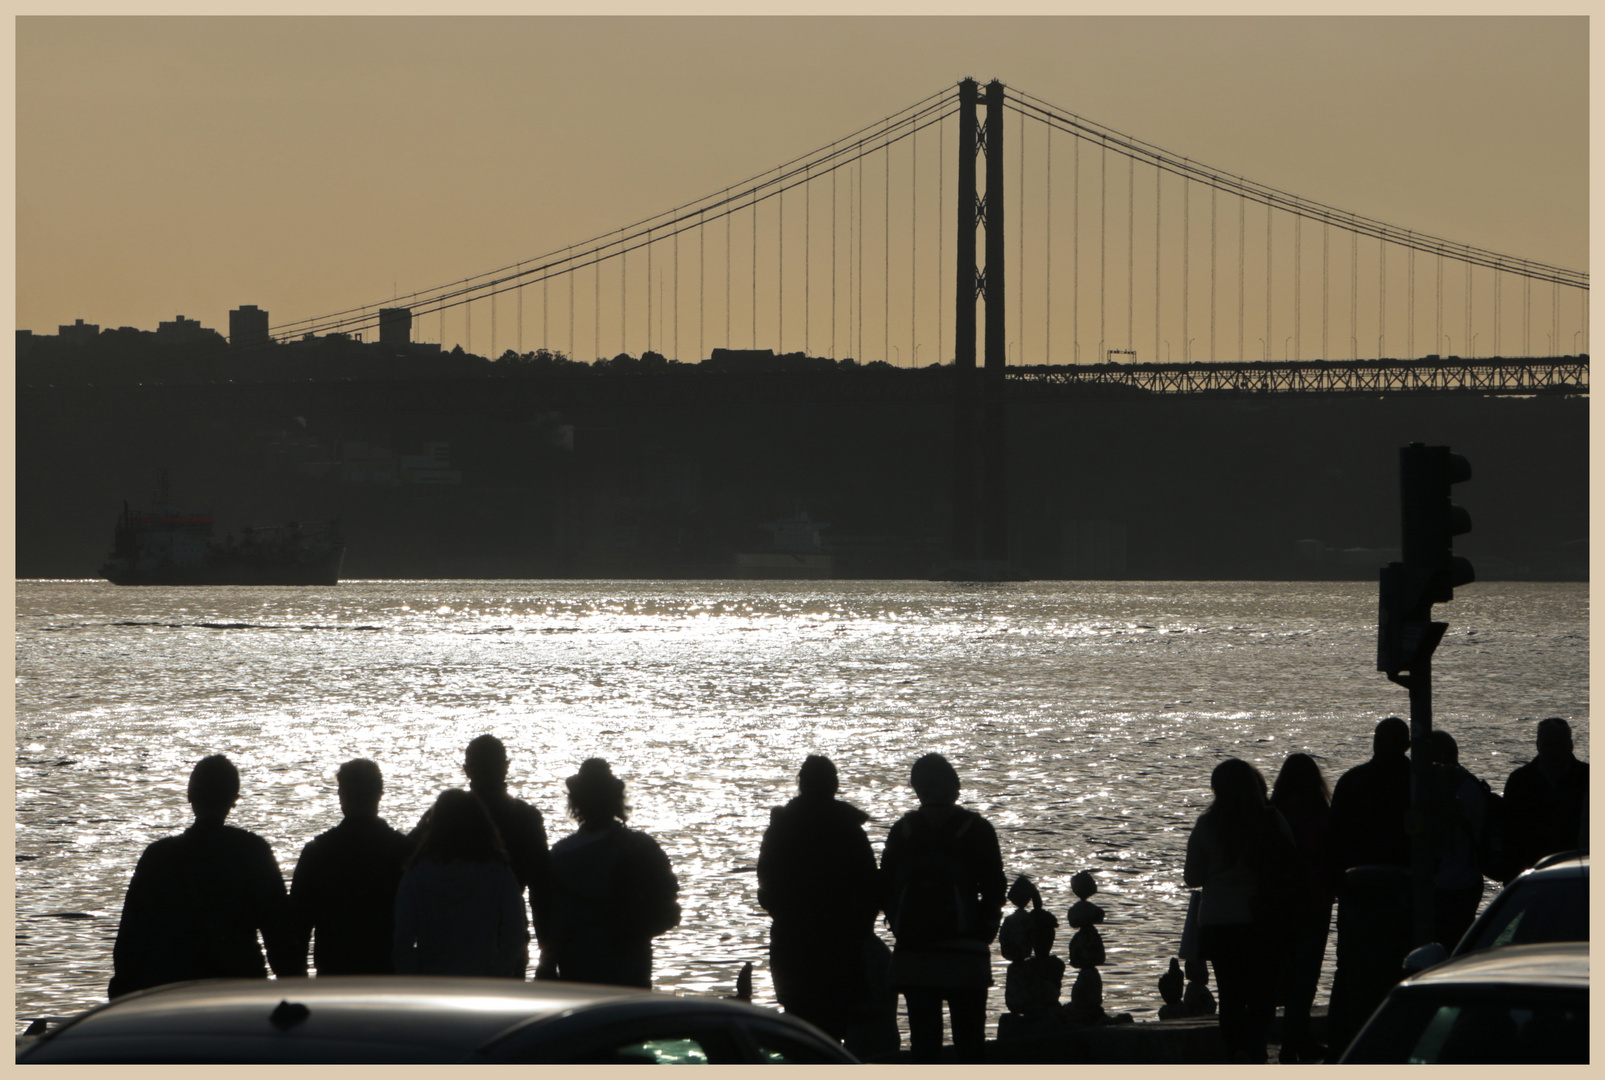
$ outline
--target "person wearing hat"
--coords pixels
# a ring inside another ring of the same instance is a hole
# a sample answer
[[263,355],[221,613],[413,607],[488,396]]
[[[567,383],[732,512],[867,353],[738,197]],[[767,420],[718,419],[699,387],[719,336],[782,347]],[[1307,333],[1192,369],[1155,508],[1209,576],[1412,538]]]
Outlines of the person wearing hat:
[[542,962],[553,966],[560,980],[651,988],[652,939],[679,924],[678,882],[661,847],[648,834],[624,826],[630,809],[625,804],[624,785],[602,758],[589,758],[567,782],[569,811],[580,827],[551,848],[552,903]]
[[961,782],[951,763],[934,752],[918,759],[911,769],[911,784],[921,806],[900,819],[888,834],[882,854],[883,905],[896,940],[892,963],[892,983],[906,999],[912,1055],[917,1063],[937,1062],[942,1042],[942,1004],[948,1004],[956,1061],[980,1064],[984,1053],[986,990],[992,983],[990,946],[999,928],[1007,886],[996,831],[979,813],[957,805]]

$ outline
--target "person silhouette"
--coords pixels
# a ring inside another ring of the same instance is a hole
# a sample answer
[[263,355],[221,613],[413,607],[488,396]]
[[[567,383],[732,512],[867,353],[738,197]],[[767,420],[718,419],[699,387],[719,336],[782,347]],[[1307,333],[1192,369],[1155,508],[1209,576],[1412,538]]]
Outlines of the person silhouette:
[[1451,951],[1473,922],[1483,894],[1483,876],[1478,857],[1478,844],[1488,812],[1487,786],[1460,764],[1457,740],[1445,729],[1434,728],[1427,735],[1432,755],[1429,790],[1435,804],[1437,827],[1434,842],[1436,865],[1434,880],[1434,939]]
[[1511,877],[1536,863],[1543,856],[1584,846],[1588,792],[1588,764],[1576,758],[1570,725],[1562,717],[1551,717],[1538,722],[1535,759],[1515,769],[1506,780],[1504,791],[1507,850],[1512,857]]
[[[483,734],[472,740],[465,751],[464,771],[469,781],[469,789],[485,806],[496,826],[506,850],[513,873],[527,894],[531,920],[537,943],[543,942],[550,902],[550,855],[542,815],[537,808],[511,795],[506,788],[509,762],[504,744],[495,735]],[[550,974],[546,967],[537,965],[537,977]]]
[[[224,824],[240,795],[239,771],[224,754],[206,756],[192,769],[185,793],[196,821],[181,834],[156,840],[141,855],[127,889],[113,952],[113,974],[107,990],[111,998],[165,983],[208,978],[266,978],[268,965],[278,977],[306,976],[304,948],[299,953],[282,876],[269,844],[256,834]],[[259,931],[267,952],[267,964],[258,943]]]
[[942,1039],[942,1004],[948,1005],[955,1056],[959,1062],[978,1063],[983,1060],[987,987],[993,984],[989,946],[998,932],[1007,885],[995,829],[980,813],[958,806],[959,776],[944,756],[932,752],[916,760],[909,779],[921,806],[903,816],[888,833],[881,860],[882,902],[895,937],[891,982],[906,1000],[912,1056],[919,1063],[939,1061]]
[[1344,772],[1333,790],[1328,828],[1328,850],[1334,876],[1339,880],[1348,868],[1364,865],[1389,865],[1407,868],[1411,865],[1411,842],[1406,829],[1410,811],[1410,731],[1404,719],[1394,716],[1380,720],[1374,728],[1372,758]]
[[410,857],[396,894],[393,939],[393,963],[397,974],[416,974],[523,978],[527,967],[529,934],[522,893],[493,821],[480,799],[461,789],[443,790],[432,806],[418,846]]
[[1316,761],[1306,753],[1288,754],[1276,776],[1269,803],[1282,814],[1294,837],[1302,872],[1302,902],[1290,919],[1290,931],[1281,960],[1279,994],[1285,1012],[1279,1060],[1284,1063],[1323,1059],[1326,1052],[1311,1036],[1310,1014],[1329,938],[1335,897],[1326,849],[1331,797],[1330,789]]
[[842,1041],[867,992],[867,968],[864,957],[865,939],[873,934],[878,905],[876,857],[863,827],[869,816],[855,806],[835,798],[839,783],[836,766],[824,756],[809,754],[798,773],[798,795],[782,807],[772,808],[757,862],[758,904],[771,914],[770,959],[777,1000],[787,1010]]
[[304,955],[310,938],[314,965],[318,976],[393,973],[392,941],[396,893],[411,846],[406,836],[390,827],[378,814],[384,780],[378,764],[362,757],[343,763],[336,772],[338,798],[343,817],[340,823],[309,841],[302,850],[291,879],[290,902],[296,923],[299,954]]
[[1285,819],[1267,800],[1264,778],[1249,762],[1230,757],[1215,766],[1209,782],[1215,798],[1196,823],[1188,839],[1184,872],[1186,885],[1202,889],[1199,911],[1201,953],[1213,966],[1218,994],[1220,1031],[1231,1063],[1265,1064],[1268,1032],[1275,1010],[1275,983],[1284,937],[1289,895],[1299,873],[1296,845]]
[[624,782],[613,774],[606,760],[591,757],[567,780],[569,811],[580,827],[552,847],[552,902],[548,940],[557,977],[563,980],[651,988],[652,939],[679,924],[678,883],[664,851],[648,834],[624,827],[630,810],[624,803]]

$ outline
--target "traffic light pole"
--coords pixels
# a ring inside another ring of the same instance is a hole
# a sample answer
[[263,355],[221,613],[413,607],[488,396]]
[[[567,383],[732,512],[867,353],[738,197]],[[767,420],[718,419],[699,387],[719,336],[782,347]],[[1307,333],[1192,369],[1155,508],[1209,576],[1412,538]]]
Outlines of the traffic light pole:
[[1476,580],[1470,562],[1452,553],[1452,537],[1470,530],[1470,516],[1450,502],[1450,487],[1471,477],[1470,463],[1444,446],[1431,447],[1415,442],[1400,450],[1400,489],[1402,528],[1401,560],[1381,570],[1377,667],[1392,681],[1407,688],[1410,696],[1411,798],[1408,826],[1411,843],[1412,893],[1412,942],[1417,948],[1434,940],[1435,872],[1433,845],[1439,830],[1431,789],[1432,656],[1447,630],[1447,624],[1431,620],[1432,604],[1453,600],[1453,588]]
[[[1411,813],[1410,817],[1412,892],[1412,947],[1419,947],[1434,940],[1435,907],[1434,866],[1432,843],[1436,830],[1430,790],[1431,753],[1429,736],[1432,729],[1432,673],[1429,653],[1407,677],[1410,706],[1411,760]],[[1453,942],[1444,942],[1445,948],[1453,948]]]

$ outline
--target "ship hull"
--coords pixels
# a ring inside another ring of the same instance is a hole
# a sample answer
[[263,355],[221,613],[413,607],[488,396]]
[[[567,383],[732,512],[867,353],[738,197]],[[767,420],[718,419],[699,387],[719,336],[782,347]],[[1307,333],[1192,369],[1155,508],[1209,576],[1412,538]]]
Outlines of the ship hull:
[[345,548],[341,547],[291,564],[210,559],[190,565],[164,565],[146,568],[108,563],[102,570],[102,576],[115,585],[124,586],[333,586],[339,583]]

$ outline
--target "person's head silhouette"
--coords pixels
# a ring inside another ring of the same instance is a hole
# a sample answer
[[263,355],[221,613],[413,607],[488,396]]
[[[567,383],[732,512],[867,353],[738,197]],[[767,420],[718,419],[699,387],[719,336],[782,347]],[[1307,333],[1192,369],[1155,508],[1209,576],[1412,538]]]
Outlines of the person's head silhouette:
[[956,803],[960,789],[960,780],[953,766],[940,753],[929,753],[916,760],[911,769],[910,782],[922,807],[940,808],[951,806]]
[[468,745],[465,755],[464,770],[473,788],[496,788],[505,786],[508,769],[508,760],[505,748],[500,739],[491,734],[483,734],[472,740]]
[[340,807],[344,815],[354,817],[376,817],[378,809],[383,790],[383,780],[379,766],[370,759],[360,758],[348,761],[339,767],[336,775]]
[[239,771],[226,756],[218,754],[205,757],[192,768],[187,787],[187,798],[198,822],[222,823],[237,801],[240,788]]
[[837,768],[829,758],[821,755],[811,754],[805,760],[798,773],[798,783],[799,793],[804,797],[829,799],[834,797],[838,789],[839,783]]
[[624,781],[614,776],[608,763],[603,759],[594,757],[585,760],[576,775],[566,778],[569,812],[583,829],[599,829],[616,820],[620,822],[627,820],[629,810],[624,801]]
[[453,787],[440,793],[428,814],[427,825],[411,861],[413,865],[425,860],[446,863],[455,861],[480,862],[494,861],[504,863],[509,861],[505,847],[495,824],[481,801],[471,793]]
[[1219,763],[1211,773],[1210,784],[1214,799],[1210,811],[1229,814],[1245,813],[1262,810],[1267,803],[1266,786],[1262,774],[1249,762],[1236,758],[1228,758]]
[[1573,755],[1574,749],[1573,735],[1569,723],[1561,717],[1550,717],[1540,721],[1537,727],[1536,746],[1538,757],[1542,760],[1567,759]]
[[1409,726],[1401,717],[1391,716],[1378,722],[1374,730],[1373,739],[1373,757],[1384,758],[1404,755],[1409,751],[1411,742]]

